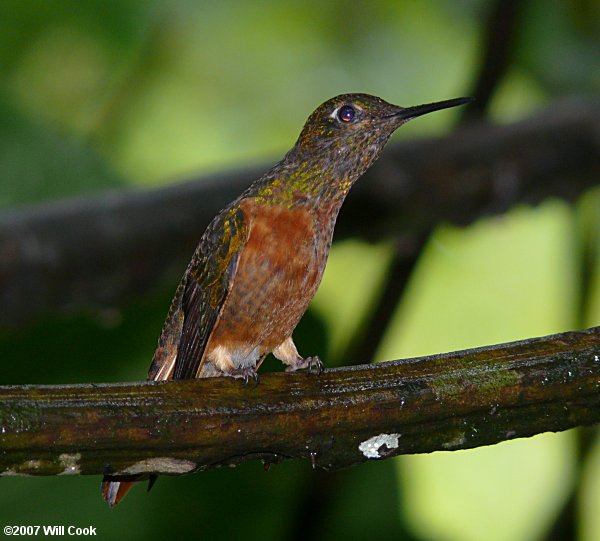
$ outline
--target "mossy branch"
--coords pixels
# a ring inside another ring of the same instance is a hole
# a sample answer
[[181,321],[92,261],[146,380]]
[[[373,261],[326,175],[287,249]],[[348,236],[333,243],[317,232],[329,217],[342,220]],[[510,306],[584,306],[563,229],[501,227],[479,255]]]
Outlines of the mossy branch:
[[308,458],[314,466],[333,469],[400,454],[471,448],[548,431],[556,431],[600,422],[600,326],[587,330],[426,357],[329,370],[321,374],[265,374],[257,387],[225,378],[158,383],[46,386],[0,386],[0,471],[4,475],[28,475],[138,473],[181,474],[259,458],[269,463],[288,458]]

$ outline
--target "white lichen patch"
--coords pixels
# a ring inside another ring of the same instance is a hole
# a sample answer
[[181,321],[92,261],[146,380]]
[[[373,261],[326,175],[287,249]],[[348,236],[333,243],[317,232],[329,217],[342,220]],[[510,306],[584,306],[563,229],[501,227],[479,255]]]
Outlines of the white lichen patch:
[[63,467],[63,471],[57,475],[77,475],[81,473],[79,462],[81,458],[81,453],[62,453],[59,457],[59,464]]
[[16,466],[16,468],[9,468],[1,473],[0,475],[5,476],[27,476],[34,475],[35,470],[38,470],[44,466],[44,464],[41,460],[35,459],[30,459]]
[[191,461],[166,457],[158,457],[143,460],[135,463],[119,473],[124,474],[134,474],[145,473],[150,471],[159,473],[172,474],[182,474],[190,472],[196,468],[196,464]]
[[385,451],[381,455],[383,446],[389,450],[396,449],[399,443],[399,439],[401,435],[396,433],[388,434],[383,433],[364,441],[359,445],[359,449],[364,456],[369,459],[374,458],[376,459],[381,458],[387,455]]
[[18,472],[11,468],[9,468],[0,473],[0,476],[11,476],[24,477],[28,477],[32,476],[31,474]]
[[447,449],[454,449],[458,447],[462,447],[465,443],[466,441],[466,437],[465,433],[460,433],[455,436],[455,437],[448,441],[442,444],[442,448]]

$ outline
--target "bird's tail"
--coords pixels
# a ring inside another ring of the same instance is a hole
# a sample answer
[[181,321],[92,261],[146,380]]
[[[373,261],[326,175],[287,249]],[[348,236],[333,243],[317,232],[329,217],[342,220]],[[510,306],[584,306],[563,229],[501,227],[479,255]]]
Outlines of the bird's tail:
[[[116,506],[126,495],[131,489],[135,485],[145,480],[149,480],[148,491],[152,488],[158,476],[153,474],[141,474],[137,475],[104,475],[101,487],[101,492],[103,498],[111,508]],[[176,359],[176,349],[174,353],[163,345],[163,335],[160,337],[159,346],[155,352],[148,376],[148,380],[161,381],[172,378],[172,373]],[[176,302],[180,294],[179,289],[173,302]],[[181,333],[180,329],[171,331]],[[171,319],[167,319],[168,324]]]
[[103,499],[106,501],[111,508],[117,505],[125,496],[133,486],[147,479],[149,480],[148,490],[150,490],[158,477],[155,475],[145,475],[105,475],[102,482],[101,489]]

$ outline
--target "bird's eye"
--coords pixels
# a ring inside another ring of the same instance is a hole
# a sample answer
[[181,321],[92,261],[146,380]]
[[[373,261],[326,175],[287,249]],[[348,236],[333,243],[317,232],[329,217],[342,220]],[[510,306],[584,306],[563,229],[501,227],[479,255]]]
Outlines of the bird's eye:
[[337,117],[339,121],[346,123],[352,122],[356,116],[356,112],[355,108],[350,105],[341,106],[337,112]]

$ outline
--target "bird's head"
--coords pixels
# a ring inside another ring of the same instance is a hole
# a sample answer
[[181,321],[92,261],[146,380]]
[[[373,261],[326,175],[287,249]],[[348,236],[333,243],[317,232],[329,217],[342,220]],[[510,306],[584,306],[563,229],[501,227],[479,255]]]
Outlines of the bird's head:
[[309,117],[296,144],[296,149],[305,155],[313,155],[328,162],[346,162],[353,168],[359,169],[361,174],[377,158],[392,133],[399,127],[414,118],[431,112],[468,103],[471,98],[460,98],[406,108],[391,104],[378,97],[366,94],[342,94],[322,103]]
[[277,165],[257,184],[259,193],[272,197],[273,192],[279,190],[278,198],[304,199],[309,198],[319,202],[325,198],[342,201],[355,181],[361,176],[378,157],[391,134],[400,126],[415,117],[438,110],[468,103],[471,98],[461,98],[405,108],[391,104],[375,96],[364,94],[343,94],[324,102],[310,115],[295,145]]

